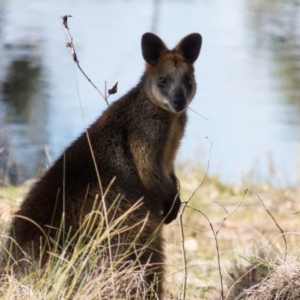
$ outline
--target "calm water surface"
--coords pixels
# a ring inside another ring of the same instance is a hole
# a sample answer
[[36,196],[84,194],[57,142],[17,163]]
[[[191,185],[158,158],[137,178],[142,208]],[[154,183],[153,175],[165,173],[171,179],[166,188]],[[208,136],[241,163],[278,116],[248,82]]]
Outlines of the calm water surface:
[[70,14],[69,24],[81,66],[98,87],[104,92],[104,82],[110,85],[119,80],[118,94],[111,96],[108,101],[114,101],[136,84],[143,71],[144,65],[140,49],[140,38],[145,31],[154,31],[172,48],[183,36],[191,32],[200,32],[203,37],[203,47],[199,58],[195,65],[198,91],[189,111],[189,121],[184,139],[177,158],[178,163],[192,160],[195,169],[205,167],[210,160],[209,174],[218,174],[224,183],[236,183],[250,176],[260,182],[270,182],[279,186],[300,184],[300,59],[298,6],[284,2],[271,5],[269,1],[240,0],[184,1],[140,1],[136,0],[92,1],[39,1],[4,0],[0,4],[0,175],[13,177],[18,174],[17,182],[35,176],[45,165],[49,164],[91,123],[97,118],[106,107],[105,102],[76,68],[65,45],[65,39],[59,15]]

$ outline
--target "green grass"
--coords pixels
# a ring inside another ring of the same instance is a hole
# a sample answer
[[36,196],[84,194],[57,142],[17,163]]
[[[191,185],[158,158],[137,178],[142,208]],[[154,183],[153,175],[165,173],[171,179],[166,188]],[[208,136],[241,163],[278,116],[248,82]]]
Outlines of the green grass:
[[[246,299],[262,299],[257,290],[272,295],[276,280],[273,278],[279,278],[295,291],[296,281],[289,279],[289,274],[298,280],[298,276],[299,238],[299,189],[277,189],[271,186],[251,186],[245,194],[247,185],[227,186],[219,182],[217,178],[207,177],[196,192],[195,192],[204,175],[201,171],[185,170],[181,168],[178,176],[181,183],[181,199],[186,202],[195,191],[183,216],[183,224],[186,261],[183,261],[182,244],[179,219],[164,228],[166,261],[166,299],[181,299],[185,267],[187,274],[186,299],[220,299],[221,288],[215,239],[210,226],[217,230],[230,211],[237,210],[225,220],[218,234],[218,243],[224,293],[224,299]],[[87,246],[78,247],[84,255],[72,257],[53,256],[51,263],[44,269],[20,278],[10,273],[0,287],[0,299],[7,299],[61,299],[120,299],[120,291],[137,282],[142,275],[129,265],[120,272],[110,270],[102,271],[95,263],[100,257],[95,257],[92,250],[102,246],[98,243]],[[0,189],[1,232],[5,232],[10,220],[11,211],[16,209],[27,189],[20,187]],[[298,299],[298,294],[281,290],[292,299]],[[261,280],[261,285],[255,290],[250,286]],[[285,242],[278,226],[285,232],[286,244]],[[240,292],[244,292],[240,298],[236,298]],[[282,299],[269,297],[263,299]],[[246,294],[246,288],[250,288]]]

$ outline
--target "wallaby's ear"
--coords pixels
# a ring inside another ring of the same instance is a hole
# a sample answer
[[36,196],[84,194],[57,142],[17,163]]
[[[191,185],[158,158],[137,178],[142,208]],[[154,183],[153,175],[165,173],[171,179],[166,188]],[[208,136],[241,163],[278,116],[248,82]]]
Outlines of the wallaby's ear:
[[168,51],[164,43],[159,37],[152,33],[145,33],[142,37],[141,44],[143,57],[146,62],[152,65],[156,64],[160,56]]
[[202,38],[200,34],[198,33],[193,33],[183,38],[178,44],[175,49],[178,51],[184,56],[188,63],[192,63],[191,64],[195,62],[199,55],[202,43]]

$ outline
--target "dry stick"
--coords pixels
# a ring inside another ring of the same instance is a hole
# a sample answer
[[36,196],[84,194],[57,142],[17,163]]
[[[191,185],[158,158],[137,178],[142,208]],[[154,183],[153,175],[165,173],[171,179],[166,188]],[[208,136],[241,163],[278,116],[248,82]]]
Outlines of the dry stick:
[[[88,132],[88,130],[86,130],[86,134],[92,157],[97,176],[98,181],[100,189],[101,196],[101,200],[103,204],[103,209],[105,217],[106,228],[106,232],[108,237],[108,248],[109,256],[111,264],[110,268],[111,270],[112,276],[111,276],[114,294],[115,296],[115,289],[114,272],[112,264],[113,260],[113,257],[111,248],[111,244],[109,236],[109,227],[108,214],[108,210],[106,204],[105,197],[102,185],[99,168],[98,167],[95,156],[92,146],[90,138]],[[84,119],[82,106],[81,106],[81,110],[83,119]],[[77,87],[78,89],[78,84]],[[85,126],[86,128],[86,123]],[[81,101],[80,104],[81,105]]]
[[276,225],[282,234],[282,235],[284,242],[285,246],[284,261],[286,261],[287,251],[287,244],[284,231],[282,229],[277,222],[273,216],[267,208],[258,194],[255,194],[258,198],[265,209],[266,211],[270,216],[273,220]]
[[[200,213],[205,217],[209,224],[214,236],[216,247],[217,257],[218,265],[218,269],[220,278],[221,292],[221,299],[223,300],[224,298],[223,278],[221,269],[220,254],[218,242],[217,238],[220,231],[225,222],[228,218],[230,216],[240,207],[243,202],[246,195],[248,191],[248,189],[246,189],[242,198],[239,204],[237,205],[235,209],[226,215],[219,226],[219,228],[215,231],[213,226],[210,220],[205,213],[204,214],[201,210],[188,206],[187,207],[192,209]],[[227,212],[225,208],[224,208],[226,212]]]
[[[105,217],[106,229],[107,235],[109,238],[109,226],[107,208],[105,200],[104,193],[101,181],[100,173],[99,170],[94,153],[90,138],[88,132],[88,130],[86,130],[86,135],[93,161],[97,176],[97,179],[99,184],[101,196],[101,200],[103,204],[103,208]],[[79,99],[82,116],[84,123],[86,129],[86,125],[85,121],[82,107],[80,99],[80,96],[78,88],[77,79],[76,81],[76,85]],[[110,240],[108,237],[108,247],[110,262],[113,262],[112,255]],[[114,273],[112,265],[111,268],[111,276],[114,294],[115,294],[115,290]],[[75,77],[76,79],[76,74]]]
[[[66,35],[66,39],[69,41],[66,44],[67,47],[71,48],[71,53],[74,61],[77,65],[79,69],[86,78],[97,91],[102,97],[106,102],[109,107],[109,104],[107,98],[103,94],[91,80],[82,69],[79,63],[79,61],[77,57],[77,54],[75,50],[75,46],[73,42],[73,38],[70,32],[67,22],[68,17],[73,17],[70,15],[64,15],[63,17],[62,15],[63,24],[67,31],[68,35],[68,37]],[[67,38],[69,37],[69,39]]]
[[198,115],[204,119],[208,121],[209,121],[209,119],[200,114],[196,111],[190,107],[187,108],[189,109],[194,112],[194,113]]
[[90,79],[85,73],[82,69],[79,64],[79,63],[78,59],[77,61],[75,61],[78,67],[82,73],[86,78],[98,92],[104,99],[105,100],[107,105],[109,106],[109,105],[107,98],[109,97],[105,97],[102,93],[97,87]]
[[227,210],[222,204],[217,201],[214,201],[214,203],[218,204],[225,212],[228,216],[228,211]]
[[234,210],[228,214],[227,212],[227,215],[223,220],[220,225],[215,234],[215,238],[217,254],[218,266],[220,279],[221,289],[221,299],[223,300],[224,298],[223,278],[222,275],[220,259],[220,255],[218,245],[217,237],[223,225],[229,216],[233,214],[241,205],[243,202],[246,195],[248,191],[248,189],[247,188],[244,192],[244,194],[240,202]]
[[[88,132],[87,130],[86,130],[86,134],[89,146],[91,150],[91,153],[93,161],[96,171],[97,177],[99,184],[101,196],[101,198],[103,205],[105,217],[107,235],[109,236],[109,225],[107,211],[106,203],[104,197],[104,193],[101,181],[100,174],[96,161],[94,153]],[[109,105],[107,99],[91,81],[82,70],[79,65],[79,61],[78,61],[73,42],[73,38],[70,33],[70,31],[67,24],[67,19],[70,15],[69,16],[65,15],[66,16],[62,16],[63,22],[63,24],[67,30],[71,42],[67,42],[67,47],[70,47],[72,51],[72,55],[74,60],[81,71],[84,75],[91,83],[105,100],[108,105]],[[77,91],[79,99],[81,109],[82,117],[84,121],[84,125],[86,129],[85,121],[83,113],[78,86],[77,80],[75,75]],[[110,242],[109,237],[108,240],[108,246],[110,260],[112,263],[112,254]],[[112,280],[114,295],[115,293],[115,288],[113,268],[111,265],[112,278],[111,276]]]
[[[104,194],[104,193],[101,181],[100,173],[98,167],[94,153],[90,138],[88,132],[88,130],[87,129],[85,130],[88,143],[91,153],[95,169],[96,169],[97,178],[99,185],[101,196],[102,199]],[[81,102],[81,99],[79,91],[77,79],[76,74],[75,75],[75,79],[76,83],[77,93],[79,100],[80,107],[82,118],[84,123],[84,127],[87,128],[84,116],[83,110]],[[104,205],[106,208],[105,204]]]
[[179,217],[180,227],[181,237],[182,253],[183,259],[184,273],[183,288],[182,294],[183,292],[182,299],[183,300],[185,300],[186,296],[187,275],[187,269],[186,254],[184,244],[184,239],[183,220],[183,214],[189,202],[192,198],[196,192],[200,187],[205,179],[208,173],[211,154],[213,143],[211,143],[210,148],[209,154],[209,158],[207,163],[207,167],[204,175],[200,183],[189,198],[188,200],[182,203],[183,205],[182,209],[180,213],[180,219]]

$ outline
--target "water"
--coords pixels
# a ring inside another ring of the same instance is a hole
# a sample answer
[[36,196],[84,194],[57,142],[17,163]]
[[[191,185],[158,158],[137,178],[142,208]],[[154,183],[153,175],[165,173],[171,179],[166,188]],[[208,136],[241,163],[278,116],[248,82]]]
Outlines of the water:
[[300,184],[300,89],[299,38],[298,6],[290,3],[272,5],[267,1],[242,0],[182,1],[135,0],[95,1],[37,1],[9,0],[0,2],[0,78],[1,82],[0,105],[0,169],[13,184],[16,173],[18,182],[34,176],[57,157],[85,128],[97,118],[106,107],[105,102],[76,68],[65,45],[65,39],[60,21],[60,14],[71,14],[69,25],[81,66],[100,90],[104,91],[104,81],[110,86],[119,78],[119,92],[108,99],[113,102],[137,83],[143,71],[144,65],[140,49],[140,39],[143,32],[154,31],[172,48],[183,36],[191,32],[200,32],[203,37],[203,46],[199,59],[195,64],[198,92],[190,107],[195,111],[189,110],[189,121],[184,139],[177,158],[178,162],[193,160],[196,168],[205,167],[210,160],[209,174],[218,174],[224,183],[238,183],[250,175],[258,182],[270,182],[278,186],[295,185]]

